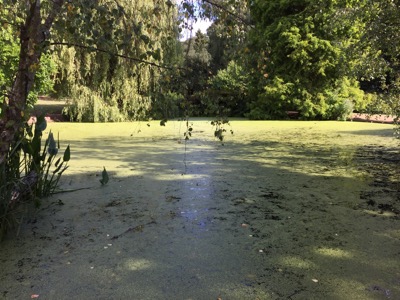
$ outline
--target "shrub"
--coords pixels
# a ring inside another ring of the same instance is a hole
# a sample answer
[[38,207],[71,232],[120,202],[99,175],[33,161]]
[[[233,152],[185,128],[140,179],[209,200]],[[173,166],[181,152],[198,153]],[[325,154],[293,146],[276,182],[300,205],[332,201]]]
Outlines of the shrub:
[[264,86],[264,92],[259,94],[256,99],[249,103],[249,107],[250,111],[246,115],[248,118],[257,120],[266,119],[285,118],[285,111],[290,110],[295,110],[298,108],[293,105],[294,98],[293,96],[294,84],[285,82],[282,78],[278,77],[273,78],[275,79],[269,81],[268,85]]
[[352,101],[348,99],[344,99],[344,100],[340,102],[336,102],[335,104],[330,107],[330,114],[332,119],[335,119],[343,121],[347,120],[351,115],[352,114],[354,109],[354,105]]
[[152,107],[152,112],[154,117],[160,119],[168,119],[178,117],[180,116],[180,112],[184,98],[182,94],[170,91],[159,95],[158,99],[154,103]]
[[215,114],[219,116],[239,116],[243,115],[245,109],[248,92],[248,76],[242,67],[234,61],[230,61],[226,69],[221,70],[213,77],[209,81],[210,87],[205,98],[203,97],[202,101],[206,108],[206,113],[210,115]]

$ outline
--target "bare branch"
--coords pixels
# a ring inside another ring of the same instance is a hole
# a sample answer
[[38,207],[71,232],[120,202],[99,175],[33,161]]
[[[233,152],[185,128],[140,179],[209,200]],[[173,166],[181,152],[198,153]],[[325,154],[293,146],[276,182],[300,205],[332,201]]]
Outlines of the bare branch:
[[204,2],[210,4],[210,5],[219,9],[227,13],[244,24],[253,28],[254,28],[254,25],[253,25],[247,20],[243,17],[231,11],[222,5],[219,4],[209,0],[201,0]]

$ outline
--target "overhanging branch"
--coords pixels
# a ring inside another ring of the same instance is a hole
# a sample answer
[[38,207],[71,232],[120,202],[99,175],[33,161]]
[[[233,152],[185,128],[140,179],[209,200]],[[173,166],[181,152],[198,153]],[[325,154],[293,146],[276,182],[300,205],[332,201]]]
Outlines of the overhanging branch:
[[231,11],[222,5],[209,0],[201,0],[204,2],[210,4],[210,5],[219,9],[227,13],[234,18],[238,20],[244,24],[251,27],[255,27],[250,22],[243,17]]
[[114,52],[107,50],[91,46],[88,46],[74,43],[60,42],[52,42],[54,43],[50,43],[50,45],[59,45],[80,48],[95,52],[100,52],[109,54],[109,55],[121,58],[128,60],[146,64],[149,65],[159,68],[164,69],[173,70],[177,69],[182,70],[187,70],[186,68],[169,66],[163,65],[133,57],[121,54],[118,54]]

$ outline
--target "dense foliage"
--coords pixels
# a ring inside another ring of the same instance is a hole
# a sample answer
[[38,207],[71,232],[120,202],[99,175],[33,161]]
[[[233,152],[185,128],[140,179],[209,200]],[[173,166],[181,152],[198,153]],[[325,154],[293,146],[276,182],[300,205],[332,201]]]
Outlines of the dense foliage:
[[251,42],[249,46],[252,53],[253,66],[257,87],[262,87],[263,91],[255,89],[254,99],[250,105],[249,117],[259,119],[282,117],[285,111],[295,110],[300,111],[302,118],[334,119],[346,112],[341,109],[345,105],[344,101],[351,101],[355,109],[362,109],[365,105],[364,96],[355,77],[352,67],[354,58],[349,50],[360,36],[363,24],[350,11],[349,3],[337,1],[283,1],[255,1],[251,8],[252,15],[255,21],[255,27],[251,34]]
[[214,115],[218,117],[241,116],[246,109],[246,101],[248,94],[248,87],[249,79],[244,69],[236,61],[230,61],[226,68],[218,71],[219,72],[208,81],[210,86],[207,94],[209,101],[207,101],[207,111],[210,115]]
[[[196,12],[196,7],[184,1],[185,15],[193,14],[194,19],[204,15],[215,21],[208,30],[207,49],[211,59],[207,64],[200,65],[198,59],[195,72],[183,73],[182,82],[190,82],[186,86],[188,93],[187,100],[196,107],[194,115],[218,114],[222,111],[231,115],[245,115],[254,119],[265,119],[288,118],[287,111],[298,111],[302,119],[346,119],[354,111],[362,112],[398,114],[399,99],[396,95],[396,78],[399,74],[397,64],[399,42],[396,35],[398,6],[398,2],[369,0],[359,1],[302,0],[296,1],[237,1],[203,1],[201,13]],[[246,94],[231,94],[238,97],[232,102],[240,102],[239,110],[232,110],[225,100],[221,102],[221,95],[231,89],[229,82],[225,86],[212,84],[226,70],[231,60],[246,73]],[[204,48],[202,54],[195,49],[182,53],[190,70],[196,55],[205,57]],[[196,43],[196,38],[205,39],[197,34],[192,39],[192,44]]]
[[381,112],[394,115],[400,118],[400,58],[399,54],[400,48],[400,37],[398,33],[400,25],[399,19],[400,11],[400,5],[399,1],[384,0],[380,1],[376,1],[371,0],[370,5],[372,9],[366,12],[367,28],[365,36],[360,42],[360,47],[367,50],[360,65],[361,82],[366,90],[377,93],[377,97],[370,108],[376,112]]
[[[15,27],[5,24],[0,28],[0,50],[1,48],[0,57],[0,103],[4,102],[5,97],[9,92],[13,82],[18,66],[19,49],[18,34]],[[53,91],[54,81],[54,75],[56,71],[56,66],[50,54],[45,54],[42,58],[35,77],[35,83],[33,88],[30,92],[28,100],[30,100],[28,104],[31,108],[36,101],[38,96],[41,95],[47,94]],[[2,108],[0,107],[0,113]]]
[[[55,97],[67,97],[70,105],[66,110],[72,120],[85,121],[116,121],[154,117],[175,117],[187,113],[194,115],[208,115],[217,114],[244,115],[256,119],[286,118],[286,111],[298,111],[303,119],[345,119],[352,110],[398,114],[399,98],[398,22],[399,4],[392,0],[334,1],[330,0],[262,1],[227,0],[221,1],[178,1],[178,7],[173,2],[161,0],[146,1],[142,0],[110,2],[102,0],[90,1],[81,0],[72,2],[56,1],[63,4],[51,29],[51,38],[47,38],[38,65],[33,65],[36,76],[35,85],[30,91],[29,101],[33,103],[38,94],[52,93]],[[0,29],[0,67],[1,102],[10,90],[18,68],[19,44],[19,22],[23,22],[29,14],[23,1],[4,1],[0,15],[2,22]],[[179,30],[191,27],[191,20],[197,20],[209,17],[213,22],[206,35],[193,32],[192,38],[183,42],[179,42]],[[238,80],[228,62],[234,62],[236,69],[246,74],[245,89],[240,88],[238,94],[232,92],[232,81]],[[49,1],[42,1],[42,19],[55,8]]]
[[66,18],[57,24],[54,56],[59,67],[56,89],[58,94],[70,99],[67,112],[73,120],[84,121],[116,121],[145,118],[155,101],[159,87],[158,83],[161,74],[158,65],[163,65],[164,54],[171,45],[171,40],[177,39],[176,11],[170,2],[156,0],[152,1],[141,0],[131,1],[117,1],[112,4],[105,2],[101,9],[94,9],[99,5],[94,2],[90,5],[78,6],[71,4],[66,14]]

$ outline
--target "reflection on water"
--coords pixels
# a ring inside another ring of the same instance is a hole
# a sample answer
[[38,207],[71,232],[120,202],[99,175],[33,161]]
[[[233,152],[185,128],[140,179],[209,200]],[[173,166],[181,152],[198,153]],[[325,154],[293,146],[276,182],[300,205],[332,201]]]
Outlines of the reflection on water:
[[191,232],[195,234],[208,231],[212,221],[210,214],[210,208],[213,204],[213,192],[212,177],[207,174],[199,178],[190,179],[183,184],[183,201],[181,202],[182,206],[180,208],[181,214],[191,226]]

